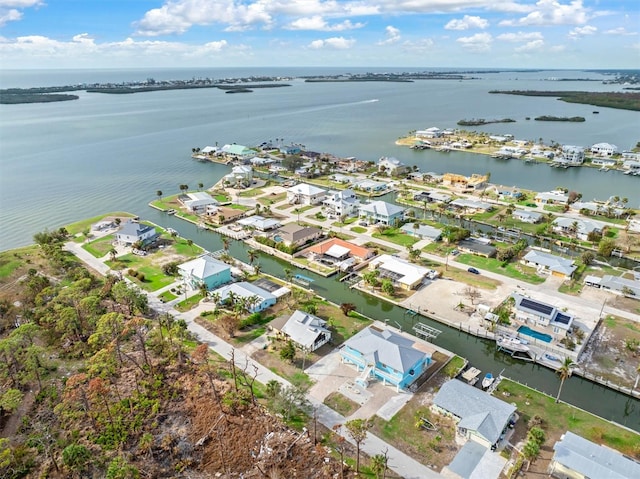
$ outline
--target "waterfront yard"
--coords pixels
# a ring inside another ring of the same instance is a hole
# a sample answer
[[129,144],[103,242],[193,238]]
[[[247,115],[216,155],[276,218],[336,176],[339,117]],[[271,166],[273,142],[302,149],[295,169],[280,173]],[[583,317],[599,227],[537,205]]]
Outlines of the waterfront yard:
[[535,268],[512,262],[505,263],[494,258],[487,258],[471,254],[461,254],[455,260],[464,264],[496,273],[515,279],[524,281],[533,284],[540,284],[544,282],[546,278],[537,275]]
[[534,416],[542,419],[541,427],[545,430],[546,440],[541,448],[540,457],[531,465],[530,470],[523,475],[530,478],[546,477],[547,468],[553,454],[553,444],[560,439],[561,435],[567,430],[579,435],[591,441],[613,448],[630,457],[640,459],[640,436],[634,431],[625,429],[603,419],[564,403],[556,403],[554,398],[531,389],[523,385],[507,380],[502,380],[499,385],[494,395],[503,400],[516,405],[520,418],[516,425],[515,433],[511,440],[513,444],[524,441],[529,428],[528,423]]
[[108,235],[101,237],[89,242],[82,245],[83,250],[84,249],[97,258],[101,258],[105,256],[114,248],[113,243],[115,239],[114,234],[108,234]]
[[407,234],[403,231],[398,228],[388,228],[381,232],[375,232],[370,236],[380,239],[394,243],[406,248],[412,246],[419,241],[419,238]]

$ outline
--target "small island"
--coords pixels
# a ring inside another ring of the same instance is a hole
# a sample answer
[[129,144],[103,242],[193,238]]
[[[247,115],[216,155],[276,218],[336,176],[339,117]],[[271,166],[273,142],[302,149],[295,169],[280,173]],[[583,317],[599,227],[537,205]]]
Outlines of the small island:
[[14,94],[2,93],[0,96],[0,104],[13,104],[36,103],[44,103],[66,101],[75,100],[79,99],[79,96],[71,94],[48,94],[34,93]]
[[511,123],[516,121],[507,117],[503,119],[486,120],[484,119],[474,119],[468,120],[464,119],[457,122],[458,125],[463,126],[478,126],[496,123]]
[[555,97],[565,102],[585,104],[596,106],[640,111],[640,93],[632,92],[597,92],[575,91],[550,91],[528,90],[492,90],[488,93],[497,94],[505,94],[527,96],[532,96]]
[[570,122],[584,122],[586,121],[584,117],[577,116],[571,117],[560,117],[549,115],[544,115],[533,118],[538,121],[547,121]]

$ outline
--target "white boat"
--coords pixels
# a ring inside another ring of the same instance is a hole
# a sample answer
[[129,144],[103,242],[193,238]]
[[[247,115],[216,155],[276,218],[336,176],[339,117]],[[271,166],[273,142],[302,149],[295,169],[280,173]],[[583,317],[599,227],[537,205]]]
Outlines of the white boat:
[[526,346],[524,341],[514,337],[504,336],[505,337],[500,337],[496,340],[498,346],[504,349],[514,352],[518,351],[523,352],[529,351],[529,348]]
[[170,215],[174,215],[178,212],[174,209],[169,209],[168,211],[167,209],[167,214]]
[[483,379],[482,382],[482,388],[485,389],[489,388],[493,383],[495,381],[495,377],[493,377],[492,373],[487,373]]

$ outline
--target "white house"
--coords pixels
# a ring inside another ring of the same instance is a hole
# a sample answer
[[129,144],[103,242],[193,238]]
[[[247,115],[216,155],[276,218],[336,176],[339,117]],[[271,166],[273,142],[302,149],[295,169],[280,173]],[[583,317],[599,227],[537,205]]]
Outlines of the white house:
[[182,203],[189,212],[197,213],[197,214],[205,212],[208,206],[212,205],[216,206],[220,203],[212,197],[208,193],[204,192],[194,192],[192,193],[188,193],[185,195],[185,199],[181,199]]
[[391,279],[393,283],[403,289],[410,290],[418,286],[423,280],[432,270],[417,265],[405,260],[389,255],[385,254],[377,257],[370,261],[369,266],[370,270],[378,270],[380,278],[387,278]]
[[[514,292],[512,296],[515,301],[515,310],[516,319],[527,322],[533,322],[538,325],[551,327],[554,333],[564,337],[570,329],[574,320],[574,316],[551,305]],[[538,339],[545,342],[551,342],[551,336],[546,339],[519,330],[519,333]]]
[[568,163],[573,164],[581,164],[584,162],[585,152],[584,148],[578,146],[568,145],[563,145],[559,161]]
[[314,351],[331,340],[331,331],[326,328],[326,321],[314,315],[298,310],[296,310],[289,318],[280,331],[291,339],[295,343],[306,351]]
[[543,219],[544,215],[541,213],[532,211],[522,210],[515,210],[512,215],[513,218],[519,221],[534,224],[539,222]]
[[566,217],[560,217],[553,221],[553,230],[562,233],[571,235],[583,241],[588,241],[589,234],[593,233],[593,232],[602,234],[603,230],[607,224],[599,221],[587,219],[578,219]]
[[306,183],[301,183],[287,189],[287,199],[290,204],[311,205],[316,205],[322,203],[322,202],[326,196],[326,190]]
[[556,255],[536,250],[530,250],[522,259],[522,263],[529,266],[535,267],[539,272],[551,274],[551,275],[565,279],[571,277],[577,268],[573,260],[564,258]]
[[591,153],[596,155],[603,156],[612,156],[618,152],[618,147],[615,145],[607,143],[598,143],[593,145],[592,145],[590,149]]
[[336,190],[332,190],[328,192],[326,197],[323,202],[323,205],[326,206],[330,213],[340,217],[344,215],[349,216],[353,216],[357,215],[360,204],[360,201],[354,191],[350,189],[346,189],[341,191]]
[[535,202],[543,204],[567,204],[569,200],[568,196],[562,191],[558,190],[554,190],[547,192],[542,192],[538,193],[535,197]]
[[233,298],[246,300],[250,297],[248,311],[252,313],[262,311],[276,304],[277,299],[275,295],[253,284],[246,282],[238,282],[225,285],[212,293],[219,295],[219,301],[222,303],[229,301]]
[[359,212],[359,217],[366,219],[370,223],[382,223],[386,225],[393,225],[395,222],[403,219],[405,208],[379,200],[380,201],[374,201],[366,204],[360,205]]
[[395,157],[381,157],[378,162],[378,170],[379,172],[388,174],[390,176],[397,176],[411,171],[411,167],[407,166]]
[[238,165],[233,167],[231,173],[224,176],[224,181],[233,184],[242,184],[246,186],[250,185],[253,180],[253,171],[252,166],[248,165]]
[[443,136],[443,131],[436,127],[431,127],[424,130],[417,130],[415,135],[419,138],[438,138],[442,136]]

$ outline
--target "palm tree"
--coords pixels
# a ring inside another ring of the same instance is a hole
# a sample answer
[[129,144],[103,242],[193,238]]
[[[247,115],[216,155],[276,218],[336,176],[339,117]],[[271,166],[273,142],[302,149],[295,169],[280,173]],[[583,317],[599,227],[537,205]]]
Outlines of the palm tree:
[[226,237],[223,237],[222,240],[223,250],[228,253],[230,244],[230,239]]
[[201,190],[204,186],[205,185],[201,182],[199,182],[198,185],[198,189]]
[[110,257],[112,261],[115,261],[117,256],[117,251],[115,248],[111,248],[108,253],[109,253]]
[[261,271],[261,267],[260,263],[255,263],[257,264],[253,265],[255,275],[259,275]]
[[164,193],[160,190],[158,190],[157,189],[156,194],[159,200],[160,199],[161,199],[163,194]]
[[208,297],[208,292],[209,294],[208,288],[205,282],[204,281],[199,283],[199,290],[200,294],[204,297],[202,298],[205,299]]
[[292,281],[293,276],[292,272],[290,268],[284,268],[283,273],[284,271],[285,280],[289,283],[293,282]]
[[562,363],[561,367],[557,371],[560,377],[560,385],[558,393],[555,402],[558,404],[564,381],[572,375],[572,368],[574,365],[572,358],[567,356]]
[[191,249],[192,251],[193,249],[193,240],[189,239],[188,240],[187,238],[186,243]]
[[250,265],[254,265],[253,264],[258,255],[257,251],[253,249],[251,249],[247,251],[249,263]]

